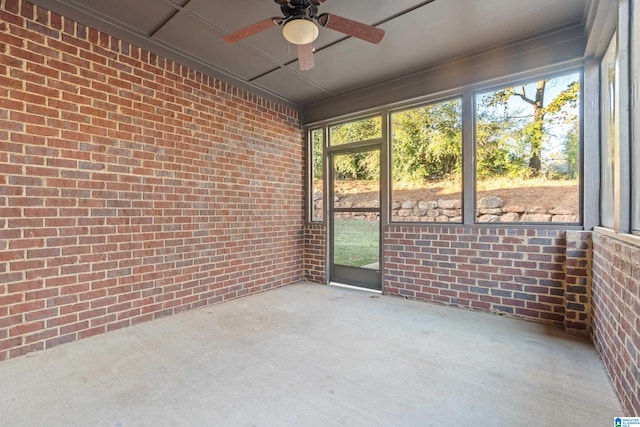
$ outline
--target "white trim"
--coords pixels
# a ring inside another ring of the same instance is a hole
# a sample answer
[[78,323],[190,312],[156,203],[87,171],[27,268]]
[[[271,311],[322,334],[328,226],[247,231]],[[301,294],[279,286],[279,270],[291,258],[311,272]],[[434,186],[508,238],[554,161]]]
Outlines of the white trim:
[[632,234],[618,233],[611,229],[602,227],[594,227],[594,233],[603,235],[609,237],[613,238],[626,243],[640,248],[640,236]]
[[329,282],[328,286],[331,286],[348,289],[362,291],[377,294],[382,294],[382,291],[381,291],[365,288],[349,285],[339,283],[335,282]]

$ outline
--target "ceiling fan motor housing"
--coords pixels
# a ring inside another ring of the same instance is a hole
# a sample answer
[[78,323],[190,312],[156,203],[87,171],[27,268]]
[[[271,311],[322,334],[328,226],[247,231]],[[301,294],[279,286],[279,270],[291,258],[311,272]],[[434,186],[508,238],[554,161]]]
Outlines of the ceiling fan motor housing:
[[290,0],[289,2],[281,5],[281,10],[286,20],[299,19],[304,19],[313,20],[317,19],[318,15],[318,7],[313,4],[308,0]]

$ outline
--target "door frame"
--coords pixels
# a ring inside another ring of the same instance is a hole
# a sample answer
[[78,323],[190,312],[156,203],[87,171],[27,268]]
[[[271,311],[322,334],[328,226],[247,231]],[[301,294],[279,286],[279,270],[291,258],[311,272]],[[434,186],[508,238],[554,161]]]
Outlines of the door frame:
[[[383,228],[385,216],[385,212],[383,192],[386,187],[384,178],[386,157],[384,147],[379,138],[367,141],[330,147],[329,146],[325,159],[328,171],[327,178],[327,245],[328,282],[381,292],[383,288]],[[336,156],[360,153],[378,150],[380,157],[380,162],[378,200],[378,208],[335,208],[335,173],[334,160]],[[334,264],[334,224],[336,212],[349,212],[378,213],[379,222],[378,235],[378,270]]]

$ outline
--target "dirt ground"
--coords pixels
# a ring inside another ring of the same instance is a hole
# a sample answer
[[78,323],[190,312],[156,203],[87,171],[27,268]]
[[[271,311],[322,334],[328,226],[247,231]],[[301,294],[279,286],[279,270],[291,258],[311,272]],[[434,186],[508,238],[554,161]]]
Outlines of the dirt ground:
[[[553,181],[541,179],[519,180],[503,179],[478,182],[478,198],[490,196],[496,196],[504,201],[504,207],[519,206],[526,208],[541,207],[548,210],[555,209],[565,209],[576,213],[579,205],[579,187],[577,181]],[[443,182],[431,184],[422,188],[397,186],[393,190],[393,201],[402,202],[407,200],[424,201],[460,199],[461,195],[461,183]],[[336,194],[340,200],[347,200],[356,204],[376,199],[376,194],[378,187],[377,183],[365,181],[341,181],[336,183]]]

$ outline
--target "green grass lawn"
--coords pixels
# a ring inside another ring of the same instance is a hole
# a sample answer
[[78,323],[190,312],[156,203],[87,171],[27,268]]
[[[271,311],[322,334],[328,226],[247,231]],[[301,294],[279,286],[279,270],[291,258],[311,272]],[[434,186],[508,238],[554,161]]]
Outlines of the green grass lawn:
[[368,221],[360,219],[336,219],[334,223],[335,232],[334,237],[334,263],[336,264],[359,267],[374,263],[379,262],[379,222],[375,221]]

